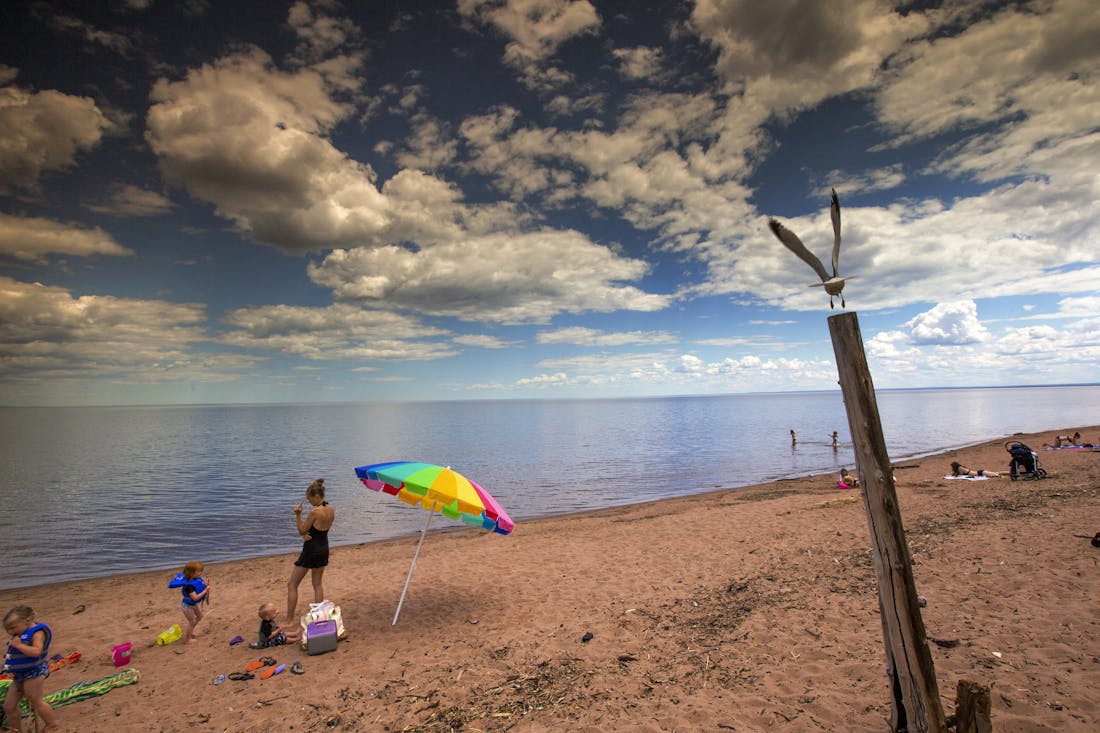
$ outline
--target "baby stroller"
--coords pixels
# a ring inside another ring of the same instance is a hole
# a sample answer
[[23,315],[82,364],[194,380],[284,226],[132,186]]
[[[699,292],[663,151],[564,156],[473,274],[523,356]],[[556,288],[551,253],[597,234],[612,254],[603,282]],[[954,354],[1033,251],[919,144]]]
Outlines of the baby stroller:
[[1005,447],[1012,457],[1010,464],[1010,478],[1014,481],[1020,478],[1025,479],[1042,479],[1047,475],[1046,471],[1040,467],[1037,454],[1028,446],[1020,442],[1007,441]]

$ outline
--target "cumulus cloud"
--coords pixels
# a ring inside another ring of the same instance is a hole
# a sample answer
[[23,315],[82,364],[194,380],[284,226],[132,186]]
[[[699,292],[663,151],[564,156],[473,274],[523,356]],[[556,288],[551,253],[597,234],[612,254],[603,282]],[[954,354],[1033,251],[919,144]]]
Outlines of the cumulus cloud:
[[151,381],[202,378],[208,381],[234,378],[231,371],[255,364],[254,357],[198,352],[196,345],[209,339],[205,329],[206,316],[204,305],[90,295],[75,297],[65,288],[18,281],[0,275],[0,373],[10,385],[21,380],[40,380],[46,378],[95,378],[105,376]]
[[335,99],[325,77],[308,67],[289,74],[275,68],[266,54],[254,48],[190,71],[185,79],[175,82],[162,79],[155,84],[147,120],[147,139],[169,181],[185,187],[193,196],[214,204],[219,214],[233,221],[247,236],[292,252],[323,250],[341,243],[376,244],[384,241],[393,216],[390,204],[378,189],[372,168],[349,159],[326,138],[333,126],[352,112],[352,107]]
[[909,39],[926,32],[930,21],[922,13],[893,13],[879,0],[839,0],[827,3],[809,3],[798,0],[774,0],[765,4],[749,0],[698,0],[692,13],[692,24],[701,37],[720,51],[716,69],[731,91],[758,99],[765,108],[779,113],[812,107],[825,98],[870,86],[883,60],[891,56]]
[[538,377],[523,380],[518,386],[571,386],[582,385],[608,387],[658,385],[665,389],[686,389],[704,391],[737,391],[765,383],[776,389],[792,389],[807,388],[827,379],[835,382],[836,370],[832,361],[794,358],[763,358],[754,354],[708,361],[694,354],[671,351],[639,352],[619,354],[599,353],[541,360],[535,367],[550,371]]
[[348,19],[327,14],[323,9],[325,3],[315,3],[316,7],[307,2],[300,0],[291,5],[288,15],[288,23],[300,40],[300,46],[297,54],[304,63],[316,63],[332,56],[345,48],[360,36],[358,27]]
[[39,260],[50,254],[64,254],[85,257],[98,255],[125,256],[134,254],[132,250],[122,246],[109,234],[98,227],[90,228],[75,224],[36,217],[21,217],[0,213],[0,254],[22,260]]
[[601,23],[598,13],[588,0],[458,0],[458,11],[463,16],[489,25],[509,39],[503,56],[505,63],[521,71],[521,76],[530,87],[557,87],[569,78],[565,72],[545,65],[564,43],[579,35],[595,32]]
[[0,195],[18,189],[36,191],[42,174],[75,165],[78,153],[92,149],[111,125],[92,99],[64,94],[54,90],[31,92],[12,86],[0,87]]
[[989,334],[978,318],[976,304],[971,300],[936,304],[932,309],[918,315],[905,324],[910,330],[912,343],[921,345],[942,344],[970,344],[979,343],[987,339]]
[[419,320],[387,311],[360,308],[347,304],[335,304],[326,308],[278,305],[238,309],[228,313],[224,320],[229,329],[221,338],[221,342],[243,348],[269,350],[313,360],[356,360],[365,362],[399,360],[432,360],[452,356],[460,352],[438,337],[449,336],[448,331],[423,324]]
[[1053,166],[1091,181],[1093,160],[1100,148],[1095,122],[1100,112],[1100,51],[1094,39],[1100,35],[1100,7],[1089,0],[1055,0],[1022,8],[1012,5],[956,32],[918,42],[892,61],[882,89],[875,97],[880,121],[896,132],[898,143],[968,128],[974,132],[963,144],[946,149],[935,168],[956,175],[972,175],[986,181],[1017,175],[1047,175]]
[[[849,307],[876,309],[898,307],[917,303],[1047,293],[1092,293],[1100,271],[1091,243],[1100,237],[1100,211],[1094,198],[1099,193],[1087,188],[1066,189],[1049,180],[1030,180],[945,204],[935,199],[902,201],[889,207],[849,207],[841,200],[843,227],[840,261],[842,274],[859,276],[844,289]],[[740,293],[783,308],[815,311],[825,304],[820,289],[808,289],[813,275],[773,238],[760,217],[736,246],[718,245],[697,250],[709,267],[709,282],[699,289],[708,293]],[[823,261],[828,261],[833,236],[825,198],[821,209],[810,215],[782,220]],[[1024,268],[1005,263],[1028,263]]]
[[880,332],[864,342],[877,384],[882,387],[920,387],[959,384],[981,384],[1062,383],[1078,381],[1083,368],[1088,368],[1100,359],[1100,317],[1086,317],[1059,329],[1046,325],[1029,325],[1007,328],[995,333],[985,333],[979,343],[953,339],[945,332],[942,338],[918,339],[914,333],[898,330]]
[[614,49],[612,53],[619,63],[619,72],[626,79],[635,80],[652,79],[661,75],[662,69],[663,54],[660,48],[639,46],[631,48]]
[[114,187],[107,198],[99,202],[86,203],[85,207],[95,212],[118,217],[148,217],[161,215],[169,212],[175,206],[168,198],[154,191],[147,190],[130,184],[119,184]]
[[319,265],[309,264],[308,273],[313,282],[331,288],[337,299],[378,304],[471,321],[495,321],[507,324],[543,323],[562,312],[609,312],[619,310],[656,311],[669,305],[669,296],[649,293],[622,283],[640,279],[648,271],[644,261],[619,256],[577,232],[545,230],[535,232],[490,234],[442,243],[415,252],[396,246],[333,251]]

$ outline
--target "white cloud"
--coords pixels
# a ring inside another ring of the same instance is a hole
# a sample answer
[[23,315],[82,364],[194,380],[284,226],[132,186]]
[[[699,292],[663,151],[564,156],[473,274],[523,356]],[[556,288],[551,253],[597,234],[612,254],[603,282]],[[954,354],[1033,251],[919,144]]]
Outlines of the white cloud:
[[348,19],[324,14],[323,9],[328,3],[323,1],[315,3],[318,8],[312,7],[310,3],[300,0],[291,5],[288,15],[288,22],[301,42],[297,54],[304,63],[314,63],[327,58],[345,48],[359,36],[359,28]]
[[453,356],[459,352],[443,340],[432,340],[449,335],[449,331],[425,325],[416,319],[386,311],[363,309],[344,303],[321,308],[279,305],[236,309],[223,319],[230,328],[219,340],[224,343],[243,348],[269,350],[313,360],[355,360],[367,362],[401,360],[432,360]]
[[16,189],[37,190],[41,176],[45,173],[70,167],[76,164],[76,154],[91,149],[99,142],[110,123],[90,98],[69,95],[53,90],[31,92],[12,86],[2,86],[0,90],[0,194]]
[[621,310],[655,311],[666,307],[671,300],[667,295],[651,294],[624,283],[642,278],[649,267],[642,261],[618,256],[608,249],[594,244],[578,232],[545,230],[519,233],[499,233],[440,243],[416,252],[394,246],[333,251],[319,265],[309,264],[308,273],[313,282],[331,288],[338,299],[361,301],[433,315],[451,316],[470,321],[495,321],[507,324],[544,323],[559,313],[606,312]]
[[753,0],[698,0],[692,13],[692,22],[700,37],[717,47],[720,53],[716,69],[731,91],[757,99],[767,109],[778,113],[812,107],[828,97],[871,86],[883,60],[895,53],[906,41],[928,30],[928,19],[919,12],[901,13],[891,12],[878,0],[838,0],[826,3],[808,3],[801,0],[772,0],[764,4]]
[[194,350],[197,343],[209,340],[205,329],[206,315],[203,305],[91,295],[74,297],[64,288],[20,281],[0,276],[0,369],[6,389],[14,389],[16,383],[55,379],[91,379],[105,377],[143,381],[187,380],[197,378],[213,381],[236,378],[231,372],[256,364],[253,357],[230,354],[206,353]]
[[540,332],[535,339],[541,344],[566,344],[603,347],[646,344],[675,343],[679,339],[674,335],[665,331],[608,332],[590,328],[578,326]]
[[552,383],[558,384],[599,386],[609,388],[628,387],[634,389],[639,387],[702,392],[722,392],[756,390],[763,384],[774,390],[818,388],[824,380],[836,381],[836,368],[831,360],[763,358],[753,354],[710,361],[693,354],[665,352],[608,353],[592,354],[542,360],[535,366],[562,375]]
[[134,42],[131,36],[122,33],[106,30],[74,16],[61,13],[50,13],[50,8],[44,4],[39,7],[45,12],[47,22],[56,30],[83,38],[86,46],[99,47],[107,49],[127,59],[133,55],[134,47]]
[[107,199],[100,202],[86,203],[85,207],[95,212],[119,217],[148,217],[161,215],[169,212],[175,206],[168,198],[154,191],[146,190],[130,184],[121,184],[114,187]]
[[978,319],[976,304],[971,300],[938,304],[904,324],[911,330],[911,342],[918,345],[954,344],[954,345],[979,343],[988,339],[988,332]]
[[169,181],[186,187],[193,196],[214,204],[219,214],[233,221],[242,232],[254,239],[293,252],[321,250],[342,244],[377,244],[385,241],[393,218],[392,205],[378,190],[371,167],[351,160],[325,137],[334,125],[352,113],[352,107],[336,100],[326,77],[309,67],[290,74],[275,69],[266,54],[253,49],[192,70],[183,81],[158,80],[151,95],[154,102],[147,115],[147,139]]
[[1058,317],[1093,318],[1100,316],[1100,296],[1088,296],[1084,297],[1077,297],[1065,298],[1059,301]]
[[488,349],[501,349],[508,348],[520,345],[520,342],[512,340],[506,340],[499,337],[486,334],[465,334],[456,336],[451,339],[454,343],[465,346]]
[[568,78],[561,70],[546,65],[564,43],[579,35],[596,32],[601,22],[598,13],[588,0],[458,0],[457,8],[461,15],[490,25],[509,39],[503,57],[505,62],[520,71],[525,82],[532,87],[551,87],[559,85]]
[[941,342],[924,343],[914,340],[913,335],[902,331],[881,332],[864,343],[878,387],[923,387],[953,385],[1009,385],[1025,383],[1068,383],[1081,381],[1080,375],[1093,368],[1100,356],[1100,317],[1083,318],[1061,329],[1045,325],[1010,328],[990,334],[979,343],[953,343],[948,339]]
[[613,56],[619,61],[619,71],[624,78],[632,80],[651,80],[662,75],[663,52],[660,48],[641,46],[617,49],[612,51]]
[[450,134],[446,125],[436,118],[421,114],[413,117],[411,121],[411,133],[403,140],[404,148],[395,157],[396,162],[403,167],[431,171],[453,163],[457,156],[457,142]]
[[879,191],[890,190],[903,184],[907,178],[901,163],[896,163],[882,168],[854,173],[838,170],[829,171],[824,177],[824,185],[819,188],[817,194],[823,197],[827,197],[831,189],[835,189],[840,197],[854,192],[863,195]]
[[134,254],[132,250],[122,246],[108,233],[97,227],[93,228],[36,217],[21,217],[0,213],[0,254],[22,260],[39,260],[50,254],[65,254],[83,257],[99,255],[116,256],[126,256]]
[[[893,308],[918,303],[1046,293],[1092,293],[1100,276],[1093,245],[1100,237],[1100,188],[1068,188],[1047,180],[1030,180],[945,204],[937,200],[903,201],[886,208],[846,206],[841,198],[843,224],[840,273],[858,277],[844,288],[849,307],[863,309]],[[819,310],[826,302],[819,288],[809,289],[814,274],[775,240],[760,217],[733,246],[723,242],[701,245],[696,252],[709,266],[708,282],[699,288],[701,292],[743,294],[784,309]],[[822,208],[811,215],[781,220],[823,261],[828,261],[832,243],[832,230],[825,198]]]
[[528,378],[522,378],[516,381],[516,386],[521,387],[531,387],[535,386],[540,387],[564,384],[569,382],[569,377],[565,373],[560,372],[552,374],[544,374]]

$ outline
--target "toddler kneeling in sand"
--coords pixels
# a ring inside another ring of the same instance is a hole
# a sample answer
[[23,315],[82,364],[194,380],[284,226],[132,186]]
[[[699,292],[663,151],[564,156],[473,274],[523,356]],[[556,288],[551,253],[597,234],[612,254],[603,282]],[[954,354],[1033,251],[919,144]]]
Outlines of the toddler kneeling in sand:
[[258,615],[261,620],[258,636],[258,641],[249,644],[250,648],[263,648],[282,645],[297,642],[301,634],[300,629],[291,630],[278,624],[276,620],[278,614],[277,609],[273,603],[263,603],[258,610]]

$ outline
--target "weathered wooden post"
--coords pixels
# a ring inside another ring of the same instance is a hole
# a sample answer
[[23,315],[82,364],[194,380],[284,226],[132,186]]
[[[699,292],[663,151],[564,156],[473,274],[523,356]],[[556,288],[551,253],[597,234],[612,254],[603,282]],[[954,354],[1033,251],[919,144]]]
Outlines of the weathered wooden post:
[[828,321],[873,544],[873,564],[877,581],[888,671],[892,679],[893,707],[890,723],[894,731],[943,733],[947,729],[917,596],[911,561],[896,495],[891,465],[882,431],[873,385],[867,362],[856,313],[848,312],[829,317]]

